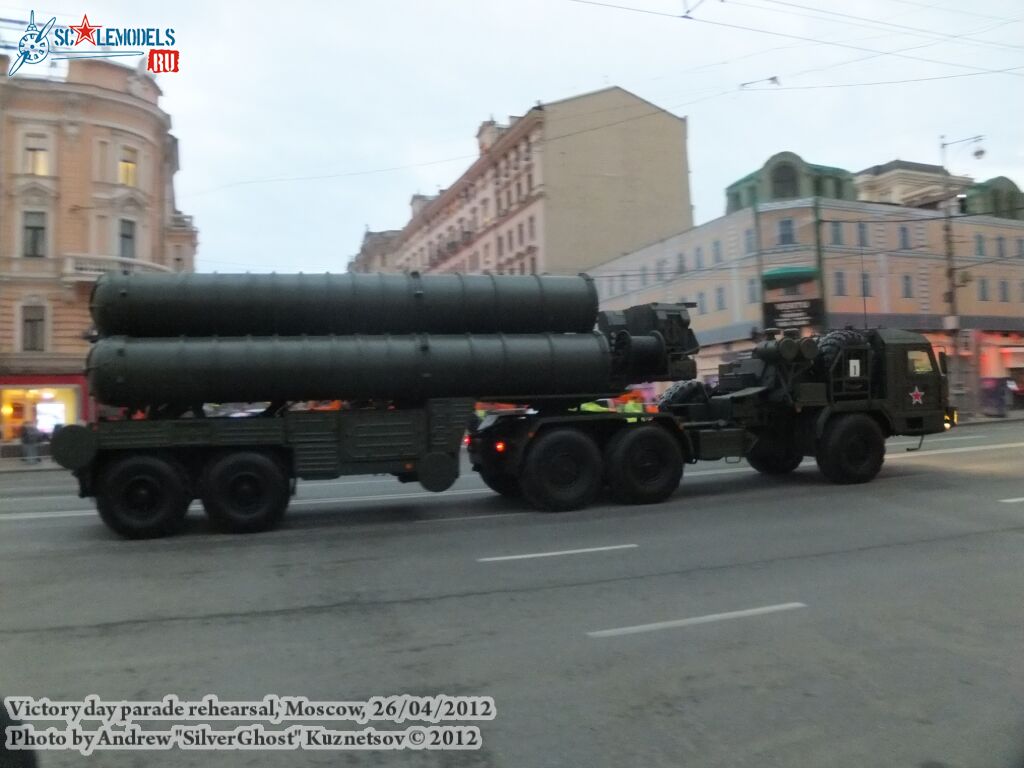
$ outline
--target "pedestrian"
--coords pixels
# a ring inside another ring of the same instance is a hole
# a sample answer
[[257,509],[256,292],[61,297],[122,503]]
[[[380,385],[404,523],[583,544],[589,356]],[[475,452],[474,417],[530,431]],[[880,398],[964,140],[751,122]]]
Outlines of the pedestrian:
[[35,464],[40,462],[39,453],[39,443],[41,438],[41,434],[33,422],[29,421],[22,426],[21,432],[22,454],[22,460],[27,463]]

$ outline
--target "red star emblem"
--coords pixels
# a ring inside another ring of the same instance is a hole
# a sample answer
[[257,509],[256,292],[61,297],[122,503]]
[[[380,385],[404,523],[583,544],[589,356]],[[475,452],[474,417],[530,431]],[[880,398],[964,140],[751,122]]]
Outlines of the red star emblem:
[[97,45],[95,37],[95,31],[103,27],[100,25],[91,25],[88,19],[87,15],[83,15],[83,21],[79,26],[69,25],[70,29],[76,32],[78,36],[74,44],[76,46],[84,41]]
[[919,390],[918,386],[915,386],[914,390],[909,393],[912,400],[912,404],[915,405],[923,404],[923,397],[925,393]]

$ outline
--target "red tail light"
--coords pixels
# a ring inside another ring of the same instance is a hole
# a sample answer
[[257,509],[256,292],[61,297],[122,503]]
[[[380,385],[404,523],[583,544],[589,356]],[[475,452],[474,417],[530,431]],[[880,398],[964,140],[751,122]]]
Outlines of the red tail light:
[[494,443],[494,448],[497,453],[501,453],[505,452],[507,446],[504,441],[498,441]]

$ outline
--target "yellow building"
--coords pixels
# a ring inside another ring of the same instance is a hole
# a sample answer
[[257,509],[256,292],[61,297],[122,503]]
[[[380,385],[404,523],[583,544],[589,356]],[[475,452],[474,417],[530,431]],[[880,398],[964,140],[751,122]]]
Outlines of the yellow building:
[[435,196],[413,195],[410,221],[398,232],[367,232],[360,255],[349,264],[350,271],[490,272],[520,274],[547,272],[573,274],[692,225],[686,144],[686,121],[616,86],[603,90],[537,106],[503,126],[491,119],[482,124],[477,134],[479,157],[452,185]]
[[[88,420],[91,410],[82,375],[91,323],[88,309],[91,286],[99,275],[108,271],[192,271],[198,236],[191,218],[176,210],[172,178],[178,169],[178,151],[169,116],[159,106],[160,90],[151,75],[98,59],[70,61],[65,78],[40,78],[20,75],[0,78],[0,439],[13,440],[23,422],[33,420],[46,432],[56,425]],[[0,54],[0,70],[7,71],[10,59]]]
[[[983,379],[1024,378],[1024,219],[1019,189],[1005,178],[970,186],[964,196],[971,204],[961,204],[955,196],[928,209],[851,199],[795,195],[815,186],[786,171],[774,178],[776,156],[766,167],[765,179],[748,177],[729,188],[728,215],[648,245],[592,269],[604,310],[654,301],[691,301],[692,326],[703,346],[698,362],[701,377],[714,381],[718,365],[748,352],[767,317],[770,325],[792,324],[807,333],[824,328],[879,326],[922,331],[953,355],[955,337],[959,364],[955,393],[965,406],[976,405]],[[948,210],[956,287],[955,294],[959,333],[951,334],[952,318],[947,274],[946,203],[957,206]],[[847,191],[845,172],[828,168],[830,176],[844,179],[836,188]],[[758,191],[772,199],[758,204]],[[875,184],[872,193],[890,194]],[[998,189],[996,201],[985,190]],[[951,190],[966,188],[958,182]]]

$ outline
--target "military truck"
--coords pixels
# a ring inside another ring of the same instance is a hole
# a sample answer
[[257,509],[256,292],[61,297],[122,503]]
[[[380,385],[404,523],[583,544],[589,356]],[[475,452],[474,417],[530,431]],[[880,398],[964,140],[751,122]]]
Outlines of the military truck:
[[[90,308],[99,338],[86,361],[90,392],[112,417],[61,431],[53,442],[53,457],[76,475],[82,497],[94,497],[103,522],[123,536],[142,539],[178,531],[192,500],[199,499],[214,525],[234,533],[267,530],[279,524],[298,481],[358,474],[389,474],[440,493],[458,478],[460,447],[475,400],[512,403],[521,407],[489,416],[468,436],[469,456],[485,483],[500,494],[522,497],[537,509],[554,511],[584,508],[605,489],[627,504],[661,502],[677,490],[685,462],[745,456],[758,471],[778,474],[793,470],[805,455],[815,455],[825,475],[836,482],[869,481],[881,467],[886,435],[942,432],[948,405],[945,378],[926,339],[900,331],[836,332],[814,340],[770,333],[747,360],[725,366],[714,390],[695,380],[698,345],[685,304],[652,304],[599,314],[593,281],[589,277],[412,275],[111,275],[97,281]],[[595,412],[580,406],[624,393],[633,383],[673,382],[656,413]],[[212,405],[229,402],[262,403],[262,410],[246,418],[214,417]],[[340,399],[345,405],[337,411],[302,410],[301,402]]]

